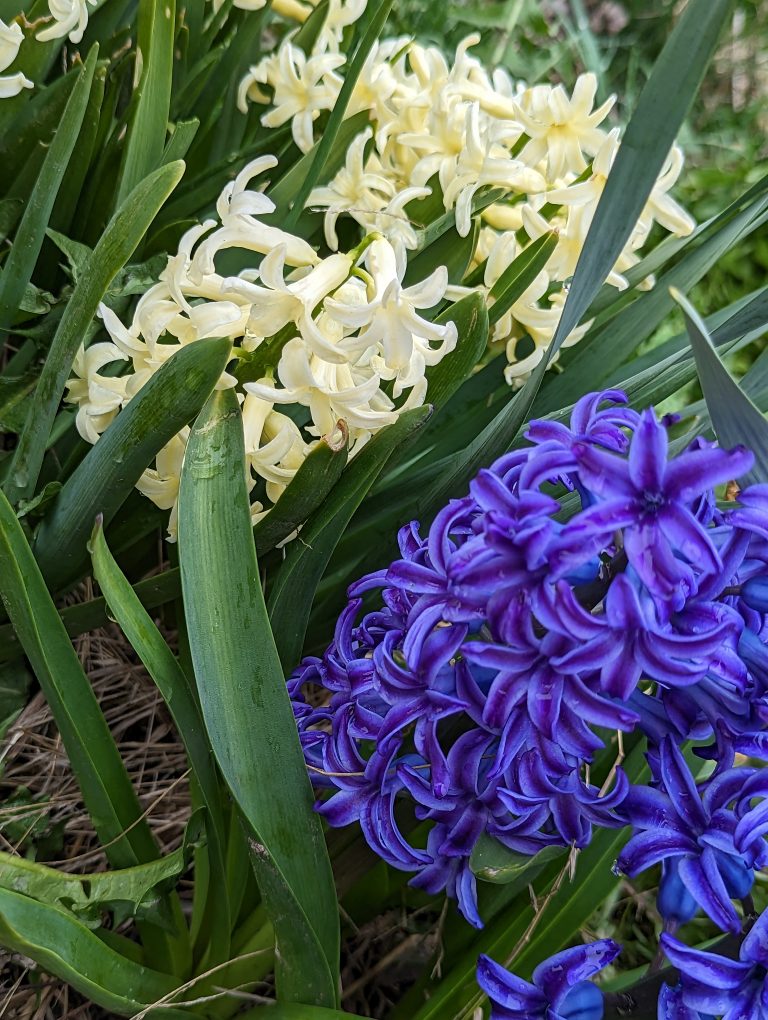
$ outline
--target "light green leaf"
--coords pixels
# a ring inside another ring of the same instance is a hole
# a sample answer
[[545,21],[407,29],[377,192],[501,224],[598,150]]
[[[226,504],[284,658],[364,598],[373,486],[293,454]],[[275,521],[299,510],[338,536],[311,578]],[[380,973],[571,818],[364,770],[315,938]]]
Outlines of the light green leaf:
[[198,418],[189,439],[182,472],[179,502],[179,551],[183,594],[191,656],[209,739],[220,769],[249,827],[252,860],[268,916],[274,925],[278,952],[278,995],[290,1001],[336,1006],[339,939],[335,889],[319,818],[312,808],[313,799],[289,699],[264,604],[254,546],[246,481],[242,418],[234,391],[215,391]]
[[18,856],[0,852],[0,888],[27,896],[39,902],[54,906],[71,913],[88,928],[96,929],[102,925],[104,911],[114,912],[116,924],[129,917],[156,915],[165,895],[176,883],[189,862],[192,843],[186,838],[184,845],[160,859],[126,869],[85,874],[70,874]]
[[564,848],[555,846],[545,847],[533,856],[522,854],[511,850],[496,840],[484,833],[474,847],[470,862],[472,870],[478,878],[484,881],[500,884],[523,881],[529,882],[547,864],[559,858],[564,858],[567,852]]
[[[86,997],[109,1011],[122,1016],[133,1016],[148,1004],[171,995],[178,984],[175,978],[136,963],[110,947],[67,911],[6,889],[0,889],[0,942],[7,950],[21,954],[33,960],[43,969],[71,985]],[[183,1020],[188,1015],[172,1009],[162,1009],[152,1013],[153,1019]]]

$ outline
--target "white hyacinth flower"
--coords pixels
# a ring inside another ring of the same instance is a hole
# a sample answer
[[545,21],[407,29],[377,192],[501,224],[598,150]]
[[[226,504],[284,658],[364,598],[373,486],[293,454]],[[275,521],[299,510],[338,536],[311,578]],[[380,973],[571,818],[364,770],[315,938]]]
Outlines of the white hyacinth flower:
[[[48,0],[49,11],[54,23],[47,28],[37,33],[37,40],[43,42],[68,36],[70,41],[75,44],[81,41],[88,22],[89,13],[86,0]],[[87,0],[94,7],[97,0]]]
[[290,121],[294,140],[302,152],[308,152],[314,144],[313,123],[322,110],[330,110],[336,102],[343,80],[334,72],[347,61],[343,55],[330,53],[318,54],[308,58],[300,48],[288,43],[281,48],[277,72],[273,80],[274,95],[271,109],[261,118],[265,127],[278,127]]
[[376,345],[381,344],[383,364],[397,375],[409,371],[416,338],[440,344],[441,354],[446,354],[456,346],[456,326],[452,323],[440,325],[418,316],[417,309],[433,308],[443,299],[448,283],[446,267],[439,267],[426,280],[410,287],[402,287],[405,263],[399,264],[393,246],[384,239],[373,240],[366,253],[366,266],[371,276],[373,292],[365,303],[350,305],[331,299],[325,301],[326,312],[344,326],[360,330],[358,337],[345,339],[340,345],[346,351],[358,353]]
[[548,181],[554,181],[569,172],[580,174],[586,167],[585,152],[591,155],[598,151],[605,136],[598,126],[605,118],[614,104],[616,97],[611,97],[594,111],[593,107],[598,84],[595,74],[589,73],[578,77],[570,99],[562,86],[537,85],[523,93],[519,102],[515,102],[515,114],[529,139],[519,156],[533,166],[546,159]]
[[[18,55],[19,50],[24,38],[20,25],[15,22],[9,26],[0,18],[0,72],[5,71],[14,61]],[[21,71],[7,75],[0,75],[0,98],[11,98],[19,94],[24,88],[34,88],[33,84]]]
[[104,367],[118,361],[127,361],[128,357],[113,343],[106,342],[93,344],[87,348],[80,347],[72,366],[73,377],[68,380],[65,401],[77,404],[76,425],[79,433],[87,442],[94,444],[113,419],[124,400],[128,377],[112,377],[99,374]]

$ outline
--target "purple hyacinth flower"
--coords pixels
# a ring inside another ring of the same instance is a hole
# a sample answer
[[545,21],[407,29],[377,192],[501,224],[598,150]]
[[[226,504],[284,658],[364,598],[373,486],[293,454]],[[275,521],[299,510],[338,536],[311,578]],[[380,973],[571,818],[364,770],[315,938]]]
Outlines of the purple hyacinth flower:
[[654,603],[639,583],[620,573],[612,581],[606,595],[604,615],[589,612],[579,603],[573,590],[563,581],[544,591],[536,607],[538,618],[548,627],[573,638],[576,645],[551,662],[564,672],[600,671],[600,687],[605,693],[627,700],[642,676],[673,686],[694,684],[704,676],[711,660],[716,656],[729,630],[729,621],[714,618],[706,630],[701,628],[695,633],[681,633],[673,625],[659,623]]
[[491,1001],[491,1020],[601,1020],[604,1010],[602,993],[589,979],[611,963],[621,953],[621,945],[606,939],[560,952],[534,969],[531,982],[524,981],[485,955],[478,957],[477,982]]
[[719,449],[691,450],[668,462],[668,440],[666,431],[651,410],[645,410],[632,438],[628,459],[590,444],[578,442],[573,448],[582,482],[599,500],[575,517],[554,552],[551,561],[561,576],[610,543],[615,532],[622,528],[625,549],[629,562],[650,591],[662,599],[679,598],[681,584],[691,584],[691,563],[705,574],[717,573],[722,567],[720,556],[707,530],[693,515],[689,506],[709,489],[741,475],[752,467],[755,457],[741,446],[729,451]]
[[[762,838],[768,812],[759,807],[751,819],[748,813],[741,819],[739,805],[756,770],[736,769],[721,773],[702,789],[698,788],[683,756],[670,736],[661,743],[657,765],[658,787],[631,787],[621,809],[636,830],[619,857],[619,867],[631,877],[660,862],[665,862],[658,905],[664,918],[681,923],[690,919],[692,901],[703,909],[720,928],[733,933],[741,931],[741,922],[731,899],[746,897],[754,881],[754,868],[765,858],[766,848]],[[754,792],[766,787],[763,782]]]
[[712,1017],[691,1009],[683,1002],[681,986],[672,987],[664,983],[659,993],[657,1020],[715,1020]]
[[[614,389],[587,394],[574,405],[570,420],[570,427],[560,422],[545,420],[532,421],[526,432],[526,438],[537,445],[556,444],[570,449],[574,442],[590,441],[621,453],[627,449],[628,441],[623,429],[635,430],[640,417],[637,412],[624,406],[629,400],[623,390]],[[600,407],[607,402],[609,407]]]
[[714,953],[691,948],[667,933],[662,934],[661,943],[668,958],[680,975],[680,1000],[689,1009],[701,1013],[722,1016],[724,1020],[768,1020],[768,911],[757,920],[740,947],[738,960],[729,959]]

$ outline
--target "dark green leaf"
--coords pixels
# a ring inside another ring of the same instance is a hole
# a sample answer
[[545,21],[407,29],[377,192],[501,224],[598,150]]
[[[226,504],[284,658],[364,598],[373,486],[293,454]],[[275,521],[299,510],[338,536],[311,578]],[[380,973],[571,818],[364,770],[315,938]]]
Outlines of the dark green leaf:
[[161,168],[141,182],[128,197],[112,219],[93,252],[86,271],[76,286],[58,327],[34,395],[31,401],[25,426],[15,450],[5,489],[11,499],[29,498],[34,492],[48,438],[75,356],[108,286],[138,245],[155,215],[182,175],[183,163],[173,163]]
[[318,583],[338,542],[354,512],[396,449],[424,425],[431,413],[431,407],[420,407],[405,413],[396,422],[377,433],[347,468],[324,504],[313,516],[302,531],[301,540],[292,544],[274,582],[269,599],[269,614],[281,661],[286,670],[292,669],[300,657],[310,610]]
[[51,589],[59,590],[76,578],[86,559],[86,545],[97,514],[108,524],[155,456],[199,411],[221,375],[228,359],[231,343],[227,338],[214,338],[187,345],[169,358],[116,418],[67,480],[50,515],[43,523],[36,537],[34,554]]
[[340,421],[335,433],[322,438],[307,457],[273,508],[255,525],[254,534],[257,554],[261,555],[273,549],[296,530],[323,502],[338,480],[347,462],[348,431],[344,422]]
[[99,48],[93,47],[65,107],[60,124],[48,149],[39,175],[16,232],[11,250],[0,274],[0,330],[7,329],[11,324],[30,280],[42,246],[52,210],[80,129],[88,102]]
[[748,483],[765,483],[768,479],[768,422],[747,395],[732,378],[720,359],[705,325],[697,312],[683,294],[675,290],[671,296],[682,308],[702,388],[712,424],[720,444],[727,449],[741,444],[752,450],[755,456],[755,467],[742,479]]

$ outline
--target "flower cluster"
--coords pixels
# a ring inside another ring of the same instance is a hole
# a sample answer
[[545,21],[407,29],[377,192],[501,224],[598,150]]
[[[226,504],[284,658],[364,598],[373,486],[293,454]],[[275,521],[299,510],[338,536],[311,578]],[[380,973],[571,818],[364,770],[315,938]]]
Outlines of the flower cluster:
[[[237,374],[223,373],[219,387],[240,386],[254,521],[278,499],[319,437],[332,434],[342,419],[346,424],[353,456],[376,431],[396,420],[399,413],[424,402],[427,386],[425,371],[452,351],[458,338],[453,323],[435,324],[418,313],[441,302],[447,287],[446,270],[440,267],[419,284],[403,287],[404,264],[386,238],[372,234],[352,255],[336,253],[322,260],[306,241],[264,221],[276,206],[266,195],[249,187],[253,178],[277,165],[272,155],[253,160],[223,191],[217,203],[218,217],[188,230],[157,282],[140,299],[128,328],[106,304],[99,311],[111,341],[92,344],[77,355],[66,399],[78,406],[77,426],[82,436],[93,444],[115,416],[170,356],[186,344],[210,337],[232,337]],[[173,537],[180,470],[187,437],[186,430],[172,439],[137,486],[161,508],[173,510],[168,530]],[[216,265],[222,253],[239,258],[243,267],[237,275],[223,275]],[[284,404],[295,405],[298,413],[290,417],[274,408]],[[128,372],[109,374],[126,362]]]
[[[555,228],[559,241],[545,269],[493,328],[492,342],[506,345],[508,382],[519,384],[540,359],[558,324],[564,299],[564,286],[573,273],[619,145],[619,129],[604,130],[613,97],[596,106],[597,79],[591,74],[580,75],[570,96],[562,85],[527,85],[511,80],[502,68],[489,73],[468,51],[480,38],[472,35],[460,45],[452,63],[435,47],[423,46],[408,38],[383,39],[374,46],[352,91],[348,116],[367,111],[370,123],[349,145],[345,164],[329,183],[313,189],[310,206],[323,210],[327,245],[336,250],[341,216],[364,231],[380,230],[400,249],[419,247],[419,201],[434,192],[454,215],[461,236],[470,234],[474,203],[481,189],[498,191],[498,200],[484,209],[473,261],[473,280],[488,294],[508,264],[530,243]],[[365,0],[344,4],[337,0],[311,52],[306,54],[289,34],[278,49],[253,66],[240,85],[239,106],[245,112],[250,101],[268,105],[261,121],[271,128],[290,122],[295,143],[306,153],[313,145],[324,113],[333,108],[343,84],[346,56],[340,49],[341,29],[363,12]],[[625,271],[635,264],[655,222],[677,235],[689,234],[693,220],[668,194],[682,170],[682,153],[675,147],[608,282],[621,289],[627,285]],[[523,356],[517,345],[524,336],[534,340],[534,352]],[[583,325],[567,339],[574,344],[584,333]]]
[[[532,855],[545,846],[584,847],[594,827],[634,827],[618,865],[631,876],[664,861],[658,904],[670,933],[701,909],[725,932],[740,933],[743,923],[733,902],[747,898],[756,870],[768,864],[768,779],[761,770],[733,765],[737,751],[765,758],[768,711],[768,486],[754,485],[739,492],[737,503],[718,505],[714,490],[750,471],[754,457],[742,447],[727,451],[701,439],[671,457],[666,423],[651,411],[633,412],[617,390],[583,397],[568,423],[534,420],[527,431],[528,445],[507,454],[473,480],[468,496],[450,502],[422,538],[415,522],[400,531],[400,559],[351,586],[349,604],[339,618],[333,643],[321,658],[307,658],[288,681],[307,762],[323,795],[317,807],[333,826],[359,822],[368,844],[392,866],[417,873],[410,884],[455,897],[465,918],[480,927],[471,854],[483,832],[516,853]],[[589,781],[590,769],[609,732],[639,732],[647,741],[652,783],[632,787],[620,767],[601,788]],[[693,771],[680,746],[694,740],[700,767]],[[703,769],[710,777],[698,785],[694,773]],[[539,1015],[511,1010],[498,1017]]]
[[[23,39],[23,35],[20,25],[14,22],[9,25],[0,18],[0,72],[5,72],[16,59]],[[0,99],[13,97],[19,94],[24,88],[32,88],[33,84],[21,71],[4,74],[0,73]]]

